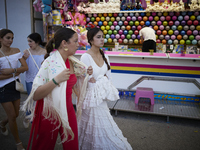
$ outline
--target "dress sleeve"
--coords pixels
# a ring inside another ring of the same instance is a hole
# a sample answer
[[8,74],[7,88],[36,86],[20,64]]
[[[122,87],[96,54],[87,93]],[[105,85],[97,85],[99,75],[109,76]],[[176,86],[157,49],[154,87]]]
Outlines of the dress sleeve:
[[[111,79],[111,69],[106,72],[106,75],[110,81]],[[106,55],[105,56],[107,60],[109,65],[110,65],[109,57]]]
[[90,65],[91,67],[91,62],[89,57],[88,54],[83,54],[80,59],[80,61],[81,61],[89,67]]

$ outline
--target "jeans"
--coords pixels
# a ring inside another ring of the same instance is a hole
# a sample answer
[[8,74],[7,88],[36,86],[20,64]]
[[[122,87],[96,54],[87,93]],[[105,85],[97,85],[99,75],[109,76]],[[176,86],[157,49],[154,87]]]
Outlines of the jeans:
[[28,95],[30,95],[30,94],[32,87],[33,82],[26,82],[26,87]]

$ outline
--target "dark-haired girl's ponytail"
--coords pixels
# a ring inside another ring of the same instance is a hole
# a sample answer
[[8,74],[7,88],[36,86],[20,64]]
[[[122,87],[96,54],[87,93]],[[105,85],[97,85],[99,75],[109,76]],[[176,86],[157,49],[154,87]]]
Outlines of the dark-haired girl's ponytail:
[[53,38],[50,40],[49,41],[46,46],[46,49],[47,53],[44,58],[46,59],[50,54],[53,50],[54,48],[53,43],[54,45],[54,38]]
[[100,52],[102,56],[104,61],[106,62],[108,70],[110,70],[111,69],[109,64],[107,60],[103,51],[104,50],[99,49]]
[[45,47],[46,46],[46,42],[41,41],[40,44],[41,46]]

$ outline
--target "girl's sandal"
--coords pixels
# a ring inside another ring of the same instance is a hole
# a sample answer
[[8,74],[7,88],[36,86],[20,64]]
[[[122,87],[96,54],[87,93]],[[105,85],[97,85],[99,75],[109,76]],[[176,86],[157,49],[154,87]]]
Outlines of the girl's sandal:
[[6,127],[1,125],[1,121],[0,124],[0,130],[1,134],[4,134],[2,135],[7,136],[8,135],[8,131]]
[[[25,148],[23,148],[23,146],[22,146],[22,142],[20,142],[15,145],[17,146],[17,150],[25,150]],[[21,145],[21,146],[20,145]],[[20,147],[19,146],[20,146]]]

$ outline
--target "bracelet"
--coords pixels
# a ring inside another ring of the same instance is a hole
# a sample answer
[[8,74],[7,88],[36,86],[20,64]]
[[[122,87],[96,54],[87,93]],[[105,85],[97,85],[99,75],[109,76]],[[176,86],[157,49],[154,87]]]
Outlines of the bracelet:
[[17,73],[17,68],[14,68],[14,73]]
[[53,81],[55,85],[59,86],[59,85],[55,80],[53,77],[52,81]]

